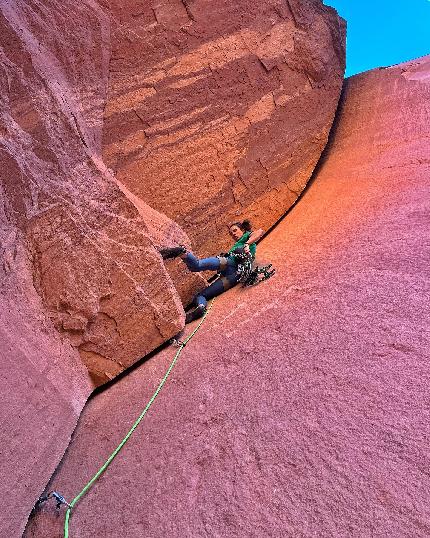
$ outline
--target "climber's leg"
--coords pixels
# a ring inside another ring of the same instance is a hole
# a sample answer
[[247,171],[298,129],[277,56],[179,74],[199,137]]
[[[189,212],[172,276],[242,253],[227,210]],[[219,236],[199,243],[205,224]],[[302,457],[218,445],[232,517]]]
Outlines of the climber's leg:
[[227,276],[222,276],[217,279],[201,292],[196,297],[195,301],[198,305],[207,303],[207,301],[217,296],[226,291],[232,287],[237,284],[237,276],[235,272],[233,275],[226,277]]
[[182,258],[185,263],[190,271],[195,272],[203,271],[208,270],[213,270],[218,271],[221,267],[220,257],[211,257],[207,258],[199,259],[191,252],[187,252],[185,257]]
[[189,323],[203,316],[206,311],[207,301],[221,294],[237,284],[238,280],[236,272],[228,277],[222,276],[216,280],[196,296],[194,301],[196,305],[195,309],[187,313],[186,318],[186,323]]
[[186,251],[185,247],[180,246],[178,247],[160,249],[160,253],[164,259],[171,259],[180,256],[190,271],[195,272],[205,271],[207,270],[222,271],[228,268],[231,270],[230,266],[235,267],[235,263],[233,260],[226,257],[211,257],[199,259],[191,252]]

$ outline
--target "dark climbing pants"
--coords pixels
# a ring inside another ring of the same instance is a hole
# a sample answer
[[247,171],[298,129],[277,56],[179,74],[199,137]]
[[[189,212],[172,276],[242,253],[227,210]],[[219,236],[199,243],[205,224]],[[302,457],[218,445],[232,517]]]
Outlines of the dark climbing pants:
[[219,295],[237,284],[238,282],[237,266],[234,260],[230,258],[218,257],[213,257],[201,259],[196,258],[192,253],[188,252],[184,260],[189,270],[193,272],[197,272],[209,270],[219,271],[221,276],[212,283],[197,295],[194,300],[197,306],[202,305],[206,307],[207,301]]

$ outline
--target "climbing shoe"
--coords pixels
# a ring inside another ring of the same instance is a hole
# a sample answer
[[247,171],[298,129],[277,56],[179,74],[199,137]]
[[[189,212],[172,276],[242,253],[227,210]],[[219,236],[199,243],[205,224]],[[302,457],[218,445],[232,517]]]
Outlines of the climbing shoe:
[[168,259],[175,258],[187,252],[184,246],[179,246],[177,247],[161,249],[159,251],[163,259]]
[[195,309],[190,311],[186,313],[185,324],[191,323],[193,321],[200,318],[201,317],[205,314],[206,310],[205,306],[204,305],[200,305],[195,308]]

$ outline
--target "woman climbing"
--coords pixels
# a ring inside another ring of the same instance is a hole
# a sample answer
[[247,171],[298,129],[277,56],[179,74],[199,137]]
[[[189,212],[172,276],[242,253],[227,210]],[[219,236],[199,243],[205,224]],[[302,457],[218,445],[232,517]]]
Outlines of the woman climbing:
[[195,272],[210,270],[218,271],[220,276],[216,280],[197,295],[194,300],[196,308],[186,314],[186,324],[204,315],[208,301],[236,285],[244,272],[251,269],[256,251],[256,243],[265,232],[261,229],[252,232],[251,223],[247,220],[240,222],[236,222],[229,226],[229,233],[236,242],[226,254],[199,260],[193,253],[188,251],[183,246],[159,250],[163,259],[174,258],[180,256],[190,271]]

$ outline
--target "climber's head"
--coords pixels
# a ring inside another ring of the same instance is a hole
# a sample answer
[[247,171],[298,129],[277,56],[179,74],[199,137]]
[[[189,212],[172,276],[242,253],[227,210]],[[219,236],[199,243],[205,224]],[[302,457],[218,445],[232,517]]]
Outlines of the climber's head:
[[242,237],[245,232],[248,232],[252,230],[250,221],[246,220],[243,221],[235,222],[229,226],[229,232],[233,239],[238,240]]

